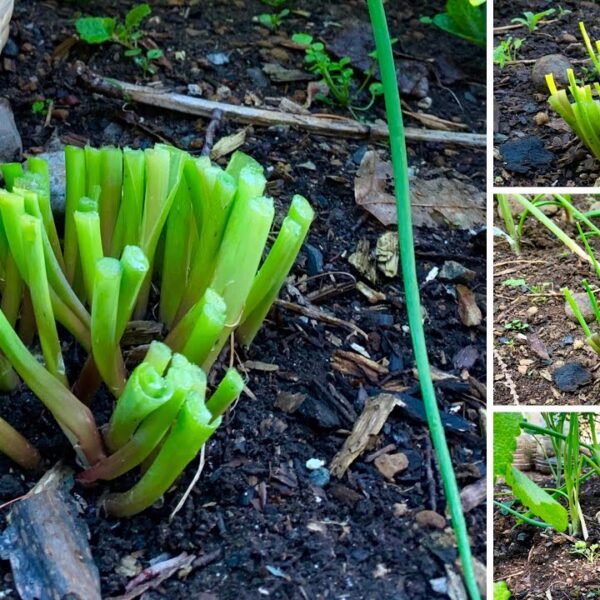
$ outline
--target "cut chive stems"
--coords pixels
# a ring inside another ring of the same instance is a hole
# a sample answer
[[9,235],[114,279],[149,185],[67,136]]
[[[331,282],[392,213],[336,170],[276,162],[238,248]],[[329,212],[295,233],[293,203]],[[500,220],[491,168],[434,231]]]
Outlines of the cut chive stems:
[[206,403],[206,406],[214,418],[221,417],[228,409],[239,397],[245,386],[243,378],[235,368],[230,368],[226,373],[214,392]]
[[116,339],[117,343],[119,343],[128,323],[130,320],[137,301],[140,290],[149,271],[149,263],[142,249],[137,246],[128,245],[124,248],[121,259],[122,275],[117,308]]
[[196,311],[196,319],[188,338],[183,348],[182,353],[189,360],[197,365],[202,366],[207,359],[221,335],[225,326],[227,306],[222,297],[209,288],[199,302],[199,305]]
[[138,244],[140,239],[140,232],[144,201],[145,181],[145,162],[144,151],[123,148],[123,186],[121,203],[114,233],[111,254],[113,256],[119,256],[125,246]]
[[240,326],[237,332],[238,339],[242,345],[249,346],[253,340],[279,293],[300,250],[314,216],[314,211],[305,198],[297,195],[293,198],[288,217],[283,222],[278,235],[268,255],[256,276],[245,304]]
[[123,392],[125,385],[125,370],[119,345],[116,337],[117,329],[117,309],[119,301],[119,294],[123,269],[119,260],[112,258],[106,257],[96,262],[96,272],[94,282],[92,306],[91,327],[92,350],[95,363],[102,378],[113,395],[118,398]]
[[570,251],[591,264],[592,260],[584,250],[578,245],[559,227],[550,219],[537,207],[521,194],[514,194],[514,198],[525,208],[539,221],[553,233]]
[[123,393],[119,398],[111,418],[108,430],[105,438],[107,445],[112,453],[126,444],[141,421],[152,412],[170,400],[175,391],[169,381],[163,378],[150,364],[143,362],[133,372],[130,377]]
[[71,434],[82,452],[87,464],[93,464],[103,457],[102,445],[100,439],[92,413],[64,386],[40,364],[36,360],[19,338],[6,319],[4,315],[0,310],[0,349],[26,384],[54,416],[61,426]]
[[153,341],[150,345],[143,362],[153,367],[159,375],[163,375],[167,369],[168,366],[171,361],[173,354],[171,347],[164,343],[157,341]]
[[221,418],[212,420],[212,415],[205,406],[203,396],[197,392],[191,392],[180,411],[176,421],[155,458],[138,483],[126,492],[119,494],[111,494],[105,499],[104,506],[108,514],[117,517],[125,517],[133,515],[149,507],[167,492],[178,476],[195,457],[220,424]]
[[191,203],[187,185],[180,185],[168,217],[166,225],[161,288],[170,292],[160,295],[159,313],[161,321],[171,328],[186,288],[188,276],[190,253],[190,236],[186,233],[193,217]]
[[30,157],[27,162],[28,171],[39,175],[43,183],[42,190],[38,195],[38,200],[45,230],[54,253],[63,271],[67,270],[66,268],[54,218],[52,213],[51,202],[50,178],[48,162],[38,157]]
[[101,226],[103,254],[107,256],[110,255],[113,233],[117,219],[119,206],[121,199],[121,193],[123,178],[123,155],[120,149],[112,147],[105,147],[100,150],[100,186],[101,192],[99,206],[99,210]]
[[26,215],[21,218],[21,232],[24,250],[29,258],[27,263],[28,273],[27,281],[29,288],[39,336],[46,367],[62,384],[68,386],[64,361],[60,342],[53,312],[45,266],[44,254],[42,244],[41,222],[34,217]]
[[83,207],[80,199],[79,209],[74,214],[74,219],[81,263],[82,274],[87,298],[90,305],[92,300],[96,267],[96,263],[104,256],[103,252],[100,219],[99,213],[95,210],[80,210],[85,206],[85,199],[96,204],[93,200],[83,197],[84,205]]
[[217,259],[214,275],[210,287],[223,298],[227,307],[226,326],[218,342],[204,364],[206,370],[211,366],[234,328],[238,326],[247,297],[253,283],[274,216],[273,200],[268,197],[248,198],[236,198],[227,226]]
[[86,195],[86,174],[89,178],[89,171],[86,173],[87,163],[87,153],[84,149],[72,146],[65,146],[66,187],[66,197],[64,231],[63,248],[63,253],[67,279],[71,284],[75,281],[78,263],[78,256],[77,233],[75,227],[74,214],[78,206],[80,198]]

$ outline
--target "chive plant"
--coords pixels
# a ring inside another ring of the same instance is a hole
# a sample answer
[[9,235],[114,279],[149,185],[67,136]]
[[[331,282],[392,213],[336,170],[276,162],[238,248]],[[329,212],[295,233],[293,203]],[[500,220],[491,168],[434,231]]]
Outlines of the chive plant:
[[[6,189],[0,190],[0,386],[5,392],[17,388],[22,380],[49,410],[73,446],[84,469],[81,481],[111,480],[141,466],[144,474],[128,492],[106,496],[105,509],[115,516],[131,516],[152,505],[165,493],[221,423],[223,413],[240,396],[245,384],[236,369],[229,369],[209,393],[206,375],[233,334],[244,345],[250,344],[278,294],[300,250],[315,214],[305,198],[295,195],[270,250],[264,252],[275,217],[274,200],[264,195],[266,180],[260,163],[237,151],[225,169],[161,143],[146,150],[66,147],[66,210],[62,228],[56,225],[51,209],[48,165],[40,159],[29,159],[26,170],[17,162],[1,166]],[[145,317],[155,306],[168,331],[165,341],[152,341],[143,361],[128,373],[120,342],[131,319]],[[0,419],[0,451],[24,467],[35,468],[41,459],[34,447],[7,422]],[[115,399],[115,407],[104,435],[100,433],[88,404],[102,382]],[[89,354],[80,374],[70,372],[65,364],[58,324]],[[34,355],[34,336],[42,352]]]
[[383,0],[367,0],[376,46],[376,52],[381,74],[390,136],[390,145],[395,186],[398,231],[403,279],[411,337],[428,424],[439,466],[461,560],[466,588],[472,600],[479,600],[480,594],[475,574],[468,534],[457,483],[433,387],[422,319],[419,286],[416,270],[412,225],[412,216],[405,135],[396,71]]

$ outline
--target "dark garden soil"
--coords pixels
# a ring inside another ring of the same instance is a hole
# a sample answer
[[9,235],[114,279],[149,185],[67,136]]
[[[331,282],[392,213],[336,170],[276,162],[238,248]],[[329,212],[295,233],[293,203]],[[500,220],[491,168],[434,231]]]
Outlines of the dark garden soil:
[[591,187],[600,184],[600,163],[592,156],[562,119],[547,105],[548,94],[546,88],[536,90],[531,77],[534,61],[548,55],[562,54],[572,63],[577,77],[584,77],[591,67],[579,30],[579,22],[583,21],[592,40],[600,39],[600,3],[587,1],[556,2],[549,0],[503,0],[494,3],[494,28],[512,25],[511,20],[527,10],[535,13],[560,6],[572,12],[560,16],[556,13],[542,21],[532,33],[526,27],[497,31],[494,36],[494,46],[509,37],[523,40],[517,55],[517,61],[502,68],[494,67],[494,186],[568,186]]
[[[566,318],[565,301],[561,289],[566,286],[573,292],[582,292],[581,281],[587,277],[592,284],[596,279],[592,269],[571,253],[549,232],[533,220],[526,222],[521,257],[516,257],[505,241],[496,239],[494,249],[494,399],[497,404],[528,404],[549,405],[553,404],[588,405],[600,404],[600,359],[585,342],[585,336],[579,325]],[[567,372],[566,381],[574,385],[573,391],[564,391],[564,383],[556,384],[556,374],[567,365],[576,370],[574,375]],[[563,222],[561,226],[573,238],[577,238],[577,231]],[[575,385],[576,374],[587,380],[580,386]],[[593,198],[581,202],[589,206]]]
[[[253,398],[244,396],[206,448],[206,463],[201,478],[182,510],[170,521],[169,516],[194,475],[194,464],[163,503],[130,520],[108,520],[96,507],[104,488],[75,488],[91,533],[92,552],[100,570],[103,598],[123,594],[127,582],[152,562],[186,553],[196,556],[191,568],[179,572],[142,596],[147,599],[334,598],[441,598],[430,583],[455,569],[456,550],[448,523],[440,529],[416,521],[417,512],[430,508],[443,515],[445,503],[439,475],[432,461],[407,328],[401,280],[381,275],[368,285],[384,295],[372,305],[353,283],[364,280],[347,261],[361,239],[369,240],[372,249],[385,228],[354,205],[354,179],[367,143],[320,137],[280,127],[248,129],[243,149],[268,167],[269,189],[281,211],[295,192],[308,196],[318,216],[283,297],[297,307],[310,301],[320,309],[362,329],[367,336],[277,306],[249,352],[235,357],[246,371]],[[94,49],[80,43],[60,45],[73,33],[73,20],[81,4],[18,1],[7,54],[0,61],[0,89],[10,100],[26,152],[41,152],[59,143],[121,144],[142,147],[164,140],[199,153],[208,121],[106,99],[83,90],[74,70],[79,60],[98,73],[130,81],[141,81],[140,72],[115,45]],[[301,12],[286,19],[277,37],[252,23],[251,17],[267,9],[259,1],[170,2],[153,8],[147,37],[165,50],[166,60],[155,78],[186,94],[189,85],[199,86],[203,97],[260,106],[283,96],[304,103],[307,82],[272,83],[261,69],[265,63],[277,63],[288,69],[302,69],[302,53],[284,43],[295,31],[307,31],[330,42],[353,21],[369,27],[363,2],[326,3],[306,0],[290,3]],[[481,429],[485,399],[485,316],[480,326],[466,327],[458,316],[455,284],[434,279],[421,286],[432,365],[449,375],[436,384],[461,488],[485,480],[485,445]],[[419,16],[441,11],[441,2],[421,2],[416,13],[412,2],[388,3],[392,35],[398,36],[397,53],[407,62],[407,78],[414,77],[415,95],[405,94],[408,106],[415,111],[428,83],[427,113],[465,124],[467,132],[485,131],[485,67],[469,46],[419,24]],[[481,310],[485,312],[485,231],[454,230],[444,227],[415,231],[419,278],[423,282],[430,271],[453,259],[476,273],[469,285]],[[307,459],[322,459],[327,467],[348,435],[367,398],[385,390],[401,394],[409,406],[393,411],[382,431],[341,480],[327,482],[328,472],[307,470]],[[49,467],[57,458],[72,464],[72,452],[37,400],[25,390],[0,399],[0,413],[39,446]],[[411,143],[409,161],[418,178],[445,176],[484,188],[486,155],[478,150]],[[24,494],[40,475],[21,472],[0,457],[0,505]],[[480,501],[465,515],[477,560],[485,564],[485,503]],[[385,453],[405,453],[409,468],[387,481],[374,463],[372,453],[387,447]],[[0,597],[16,598],[8,562],[0,562]],[[124,14],[129,3],[96,1],[88,9],[95,14]],[[34,100],[53,99],[55,108],[49,125],[31,109]],[[100,424],[107,421],[111,403],[103,392],[95,401],[94,411]],[[66,339],[70,367],[75,373],[86,358]],[[376,369],[361,370],[361,352],[379,364]],[[224,122],[221,137],[240,130],[238,123]],[[221,52],[229,63],[216,67],[212,61]],[[368,118],[384,116],[379,101]],[[315,103],[313,113],[337,110]],[[299,407],[287,412],[291,393]],[[0,530],[9,509],[0,509]],[[125,488],[133,479],[110,486]]]
[[[515,600],[552,598],[563,599],[596,598],[600,587],[600,567],[597,562],[591,565],[585,558],[571,554],[570,549],[575,540],[569,536],[546,531],[534,526],[523,524],[516,527],[514,517],[502,515],[497,509],[494,515],[494,581],[505,580]],[[589,531],[588,546],[600,541],[600,527],[596,516],[600,507],[598,500],[600,484],[596,478],[582,485],[581,494],[581,504]],[[541,477],[536,473],[527,473],[540,485],[552,485],[547,477]],[[497,485],[496,492],[500,501],[507,489]]]

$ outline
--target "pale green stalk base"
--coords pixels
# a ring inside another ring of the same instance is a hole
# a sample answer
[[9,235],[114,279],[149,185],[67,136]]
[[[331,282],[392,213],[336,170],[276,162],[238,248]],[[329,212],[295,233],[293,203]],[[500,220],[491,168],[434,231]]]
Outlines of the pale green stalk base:
[[210,398],[206,403],[206,406],[214,418],[219,417],[224,414],[229,407],[238,399],[245,386],[243,378],[235,368],[231,368],[227,372]]
[[105,440],[109,449],[114,452],[124,446],[130,439],[133,433],[144,418],[170,400],[174,392],[173,386],[168,379],[163,379],[151,365],[144,362],[135,369],[129,379],[122,394],[119,398],[111,418]]
[[36,469],[40,461],[40,456],[37,450],[19,433],[0,417],[0,453],[4,454],[24,469]]

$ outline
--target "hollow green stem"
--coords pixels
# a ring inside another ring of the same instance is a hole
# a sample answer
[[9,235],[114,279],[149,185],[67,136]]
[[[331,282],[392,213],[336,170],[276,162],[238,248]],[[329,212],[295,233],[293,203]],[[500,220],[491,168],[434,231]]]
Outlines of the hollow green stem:
[[123,155],[120,149],[112,147],[105,147],[100,149],[100,184],[101,192],[99,204],[99,211],[101,226],[102,240],[102,244],[104,255],[109,255],[111,250],[113,232],[116,224],[121,197],[121,193],[123,178]]
[[195,378],[188,368],[180,368],[174,367],[169,370],[166,379],[174,391],[171,398],[148,415],[141,423],[126,443],[113,454],[98,463],[83,473],[79,479],[86,482],[92,482],[98,479],[111,480],[129,471],[142,463],[159,444],[172,425],[190,391],[194,388]]
[[551,528],[552,526],[544,522],[529,517],[524,514],[517,511],[513,509],[507,505],[498,501],[494,500],[493,502],[496,506],[519,519],[524,522],[531,525],[542,528]]
[[77,233],[75,227],[74,214],[77,209],[80,198],[86,195],[86,153],[84,149],[72,146],[65,146],[66,187],[66,197],[63,248],[63,253],[67,279],[72,284],[76,278],[78,263],[78,256]]
[[143,362],[132,373],[122,394],[118,399],[115,409],[113,413],[105,439],[109,449],[114,452],[122,447],[127,443],[138,426],[146,416],[170,400],[174,392],[171,383],[160,375],[150,364]]
[[162,376],[165,372],[172,358],[173,354],[172,349],[166,344],[155,340],[151,342],[148,350],[143,362],[148,364],[154,368],[158,374]]
[[49,166],[47,161],[38,157],[30,157],[27,162],[29,172],[39,175],[41,179],[42,183],[41,189],[38,193],[38,199],[43,221],[44,227],[53,251],[63,271],[67,270],[66,269],[55,222],[53,217],[51,205],[51,199]]
[[0,164],[0,170],[2,174],[4,181],[5,187],[9,192],[12,191],[15,181],[19,178],[23,176],[24,172],[23,167],[21,163],[14,162],[12,163],[4,163]]
[[177,478],[198,453],[203,445],[220,425],[221,418],[214,419],[204,404],[203,396],[197,392],[192,392],[188,396],[178,415],[177,419],[155,459],[137,484],[127,492],[109,495],[104,504],[105,508],[110,515],[118,517],[125,517],[134,515],[149,507],[167,492]]
[[123,148],[123,185],[121,202],[113,239],[111,256],[119,256],[126,245],[134,245],[139,243],[144,200],[145,180],[145,159],[143,151]]
[[579,307],[575,301],[569,289],[567,288],[563,288],[562,291],[567,301],[579,323],[585,334],[587,338],[590,338],[592,334],[583,316]]
[[206,406],[214,418],[220,417],[239,397],[245,386],[243,378],[236,369],[230,368],[226,373],[214,392],[206,403]]
[[80,201],[79,209],[74,214],[74,219],[80,256],[83,279],[87,298],[90,305],[92,300],[96,268],[96,264],[103,256],[102,240],[99,213],[95,210],[81,210],[82,206]]
[[29,258],[27,263],[28,273],[28,283],[39,336],[46,367],[60,382],[67,386],[68,384],[61,346],[54,316],[46,272],[44,254],[42,243],[42,224],[40,220],[25,214],[21,219],[21,233],[24,251]]
[[130,321],[136,303],[144,281],[149,271],[149,263],[142,249],[137,246],[128,245],[124,249],[121,258],[122,273],[117,310],[116,335],[116,342],[120,342],[128,322]]
[[[253,283],[274,216],[274,209],[272,199],[265,197],[248,197],[239,196],[233,207],[218,256],[214,274],[210,287],[223,297],[227,308],[226,323],[224,330],[204,364],[205,371],[209,369],[227,340],[230,333],[239,323],[246,300]],[[241,179],[246,169],[243,169]]]
[[433,387],[422,321],[422,314],[415,260],[412,226],[412,212],[409,189],[408,168],[403,122],[394,59],[382,0],[368,0],[368,6],[374,33],[377,54],[382,79],[390,137],[390,143],[395,183],[398,230],[401,254],[402,269],[410,330],[422,395],[430,431],[439,466],[463,568],[465,585],[472,600],[479,600],[480,596],[475,575],[468,534],[455,475]]
[[4,315],[0,310],[0,349],[11,363],[23,380],[31,390],[51,412],[62,427],[68,431],[76,442],[76,450],[80,448],[88,464],[93,464],[103,457],[102,446],[92,413],[64,386],[42,366],[38,363],[17,335],[6,319]]
[[283,221],[280,231],[267,257],[256,276],[245,304],[241,324],[236,333],[239,341],[245,346],[250,345],[261,326],[286,279],[293,264],[296,259],[314,216],[314,212],[306,199],[300,196],[294,196],[288,217]]
[[182,352],[189,361],[202,366],[210,354],[221,335],[225,326],[227,308],[223,298],[209,288],[199,302],[194,314],[196,319],[192,326]]
[[216,257],[223,238],[224,232],[236,191],[236,180],[232,175],[211,164],[207,156],[194,160],[187,160],[185,166],[185,177],[190,190],[190,197],[198,230],[199,241],[192,263],[188,282],[177,312],[177,320],[181,318],[199,299],[208,287],[214,272]]
[[170,329],[180,305],[187,282],[190,263],[190,247],[191,239],[190,230],[193,226],[193,216],[189,193],[187,185],[180,185],[167,219],[165,237],[161,289],[169,292],[161,294],[160,299],[159,313],[161,321]]
[[117,337],[117,311],[123,268],[117,259],[105,257],[97,262],[93,293],[91,325],[92,353],[100,375],[113,395],[118,398],[121,394],[125,386],[125,369]]

